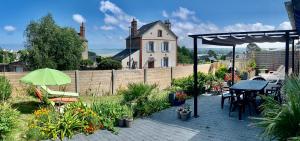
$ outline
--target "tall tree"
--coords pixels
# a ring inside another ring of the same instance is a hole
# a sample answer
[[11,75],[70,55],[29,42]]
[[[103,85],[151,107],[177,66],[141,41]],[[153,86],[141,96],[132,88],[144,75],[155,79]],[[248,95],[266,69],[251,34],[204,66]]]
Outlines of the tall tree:
[[27,56],[25,57],[30,69],[32,70],[40,68],[44,68],[46,67],[61,70],[71,70],[78,69],[80,64],[81,58],[81,54],[83,50],[82,41],[75,30],[76,29],[65,27],[61,27],[56,24],[51,14],[49,14],[37,21],[32,21],[27,27],[25,31],[26,41],[25,46],[28,52]]
[[178,45],[177,50],[177,57],[178,63],[183,64],[189,64],[193,63],[193,55],[191,51],[184,46],[180,47]]

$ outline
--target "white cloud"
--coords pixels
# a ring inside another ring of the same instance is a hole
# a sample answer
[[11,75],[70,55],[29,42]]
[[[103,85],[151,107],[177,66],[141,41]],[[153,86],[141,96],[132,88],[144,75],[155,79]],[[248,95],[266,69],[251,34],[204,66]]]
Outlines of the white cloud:
[[17,29],[13,26],[11,25],[6,25],[6,27],[5,25],[3,29],[7,32],[13,32]]
[[225,26],[224,28],[224,32],[238,32],[253,31],[257,31],[270,30],[274,30],[275,28],[275,26],[269,25],[265,25],[259,22],[252,24],[248,24],[238,23],[233,25]]
[[135,17],[130,15],[125,12],[115,4],[108,0],[106,1],[102,1],[100,2],[100,6],[99,10],[105,15],[104,20],[104,25],[102,26],[108,27],[112,27],[117,28],[117,27],[127,31],[129,26],[130,26],[130,23],[134,17],[137,21],[139,26],[144,24],[144,23],[140,21],[136,18]]
[[168,13],[164,10],[162,12],[162,16],[166,18],[170,17],[169,16]]
[[78,14],[74,14],[72,17],[75,22],[80,23],[78,24],[84,23],[87,21],[85,19],[82,15]]
[[113,30],[115,28],[112,26],[102,25],[104,26],[99,27],[103,30]]
[[289,21],[285,21],[281,23],[277,28],[277,29],[284,30],[288,30],[292,29],[291,25]]
[[[260,22],[252,23],[238,23],[221,27],[218,26],[213,23],[200,21],[198,17],[197,17],[195,12],[189,9],[183,7],[179,7],[178,9],[172,12],[162,11],[162,16],[166,18],[170,18],[170,20],[172,24],[172,31],[179,37],[177,42],[181,45],[185,45],[189,47],[192,47],[192,39],[187,35],[194,34],[216,33],[225,32],[233,32],[254,31],[272,30],[281,29],[291,29],[291,27],[290,23],[286,21],[282,23],[279,25],[272,25],[264,24]],[[261,44],[266,47],[271,47],[270,43],[268,44]],[[278,43],[279,44],[274,45],[277,47],[279,47],[282,45]],[[168,17],[165,16],[168,15]],[[171,13],[173,14],[168,14]]]
[[196,14],[195,13],[195,12],[188,9],[187,8],[179,7],[180,8],[176,11],[172,12],[172,16],[175,17],[176,17],[182,20],[187,20],[189,16]]

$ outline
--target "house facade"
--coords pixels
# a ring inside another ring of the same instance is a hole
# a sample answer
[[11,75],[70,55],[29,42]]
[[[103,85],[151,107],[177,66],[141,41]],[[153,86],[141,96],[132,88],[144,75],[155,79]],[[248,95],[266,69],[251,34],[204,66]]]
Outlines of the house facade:
[[157,21],[144,25],[137,30],[137,22],[134,18],[131,24],[131,34],[126,39],[126,49],[115,55],[113,58],[122,62],[123,69],[129,68],[130,65],[132,69],[139,68],[139,69],[146,68],[156,68],[169,67],[173,67],[177,65],[177,36],[171,30],[171,23],[168,21]]

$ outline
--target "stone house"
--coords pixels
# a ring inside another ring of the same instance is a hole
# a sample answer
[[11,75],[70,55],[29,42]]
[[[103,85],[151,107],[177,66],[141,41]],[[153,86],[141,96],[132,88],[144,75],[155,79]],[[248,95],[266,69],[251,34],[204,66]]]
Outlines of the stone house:
[[134,18],[131,24],[131,34],[126,39],[126,49],[125,49],[114,56],[112,58],[121,61],[122,65],[124,69],[131,67],[132,69],[153,68],[173,67],[177,65],[177,36],[171,30],[171,23],[167,20],[163,22],[161,21],[157,21],[144,25],[137,30],[137,22]]

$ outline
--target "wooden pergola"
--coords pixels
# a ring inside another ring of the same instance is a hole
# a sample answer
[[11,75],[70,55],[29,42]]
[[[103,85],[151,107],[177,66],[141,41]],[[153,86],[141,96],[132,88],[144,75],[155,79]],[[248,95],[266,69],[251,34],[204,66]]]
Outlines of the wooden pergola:
[[198,39],[201,39],[203,44],[209,45],[226,46],[232,47],[232,53],[233,51],[232,58],[232,67],[231,71],[232,75],[232,86],[234,82],[235,53],[236,44],[237,45],[239,45],[247,43],[263,43],[267,42],[271,43],[280,42],[284,42],[285,44],[285,74],[287,75],[288,74],[289,66],[289,48],[291,43],[292,45],[292,70],[294,74],[295,66],[294,56],[295,52],[295,45],[294,40],[299,39],[299,36],[296,30],[273,30],[271,31],[262,31],[240,32],[217,33],[207,34],[199,34],[189,35],[189,37],[193,38],[194,50],[194,66],[193,70],[194,78],[194,117],[198,117],[198,101],[197,97],[199,93],[198,82],[197,80],[198,78],[197,74],[198,70],[197,65],[198,67],[198,59],[197,55],[198,51]]

